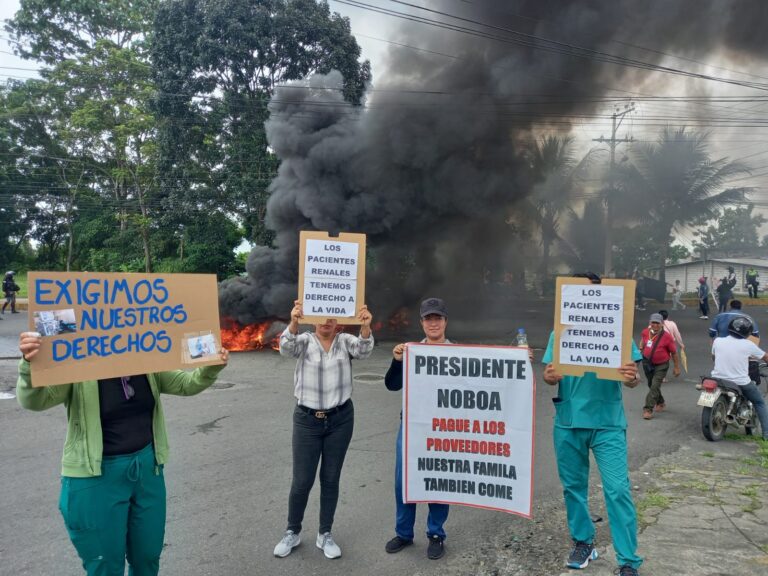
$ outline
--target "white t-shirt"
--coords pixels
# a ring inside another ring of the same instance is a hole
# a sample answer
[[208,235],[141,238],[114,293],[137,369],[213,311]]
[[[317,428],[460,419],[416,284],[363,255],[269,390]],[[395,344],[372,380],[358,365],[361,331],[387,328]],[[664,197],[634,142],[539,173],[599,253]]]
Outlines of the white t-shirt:
[[740,385],[748,385],[751,381],[748,372],[748,362],[751,357],[760,358],[764,357],[766,353],[750,340],[737,338],[730,336],[714,338],[711,352],[714,356],[714,368],[711,373],[712,377],[725,379]]

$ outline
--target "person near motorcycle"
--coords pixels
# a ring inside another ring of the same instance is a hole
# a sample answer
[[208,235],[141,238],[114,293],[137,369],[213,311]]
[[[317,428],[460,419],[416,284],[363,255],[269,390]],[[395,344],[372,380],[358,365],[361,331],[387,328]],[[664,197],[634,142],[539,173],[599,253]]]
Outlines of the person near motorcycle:
[[668,371],[670,358],[674,365],[673,373],[676,378],[680,375],[680,362],[679,357],[674,339],[670,333],[663,328],[663,316],[657,312],[650,315],[650,326],[642,331],[640,341],[640,348],[643,356],[642,363],[644,372],[648,382],[649,391],[646,397],[643,413],[643,419],[650,420],[655,412],[662,412],[666,407],[665,401],[661,391],[663,381]]
[[711,338],[722,337],[726,337],[730,334],[729,329],[731,321],[736,317],[740,316],[748,318],[752,324],[752,335],[759,339],[760,335],[757,322],[750,316],[742,311],[742,302],[739,300],[732,300],[729,304],[729,311],[716,315],[711,324],[709,330],[709,335]]
[[[728,337],[730,324],[733,319],[740,316],[748,318],[752,324],[751,340],[759,345],[760,334],[757,322],[753,318],[742,311],[742,302],[738,300],[732,300],[729,304],[730,310],[719,314],[715,316],[709,329],[709,335],[712,339],[719,337]],[[749,377],[759,386],[760,382],[759,363],[755,360],[749,360]]]
[[737,384],[743,396],[752,402],[761,425],[763,439],[768,440],[768,408],[756,385],[749,376],[748,367],[748,359],[757,358],[768,362],[768,354],[749,339],[753,332],[753,325],[751,319],[745,316],[737,316],[730,321],[729,328],[729,334],[725,337],[716,337],[713,343],[712,350],[714,366],[710,376]]

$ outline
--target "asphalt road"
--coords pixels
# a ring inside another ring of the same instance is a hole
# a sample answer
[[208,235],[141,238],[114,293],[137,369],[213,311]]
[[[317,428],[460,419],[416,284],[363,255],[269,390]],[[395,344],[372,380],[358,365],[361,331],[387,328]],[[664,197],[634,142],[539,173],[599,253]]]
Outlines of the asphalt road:
[[[366,575],[416,574],[443,575],[462,565],[473,564],[472,551],[510,525],[524,530],[529,520],[501,513],[453,506],[447,526],[446,557],[432,562],[425,556],[426,540],[417,536],[417,545],[393,556],[385,553],[382,546],[393,534],[394,499],[393,494],[394,446],[402,397],[385,389],[383,379],[394,342],[379,342],[371,360],[355,362],[355,391],[356,429],[345,466],[334,534],[344,553],[340,560],[328,561],[314,545],[318,510],[318,485],[313,491],[305,519],[304,542],[288,558],[276,559],[271,554],[285,527],[290,476],[290,431],[294,362],[270,351],[235,354],[215,387],[194,398],[163,398],[171,442],[171,460],[166,468],[169,510],[161,573],[166,576],[335,574]],[[66,421],[63,407],[36,414],[21,409],[15,400],[0,400],[0,520],[0,575],[77,575],[82,573],[58,511],[59,468]],[[650,422],[640,419],[645,387],[625,391],[631,469],[636,469],[652,456],[676,450],[680,444],[701,437],[694,384],[711,366],[705,323],[692,309],[675,314],[686,342],[690,373],[664,386],[668,410]],[[543,346],[551,324],[551,302],[511,312],[517,321],[451,319],[448,335],[460,341],[508,342],[518,326],[526,326],[533,347]],[[543,384],[537,362],[535,510],[560,502],[561,497],[551,446],[552,397],[556,389]],[[26,313],[0,320],[0,356],[14,355],[16,336],[26,325]],[[16,376],[16,360],[0,360],[0,392],[12,392]],[[648,312],[636,312],[635,335],[646,322]],[[416,533],[423,529],[426,511],[420,508]],[[746,310],[759,320],[765,317],[765,308]],[[482,333],[500,335],[495,339],[482,338]]]

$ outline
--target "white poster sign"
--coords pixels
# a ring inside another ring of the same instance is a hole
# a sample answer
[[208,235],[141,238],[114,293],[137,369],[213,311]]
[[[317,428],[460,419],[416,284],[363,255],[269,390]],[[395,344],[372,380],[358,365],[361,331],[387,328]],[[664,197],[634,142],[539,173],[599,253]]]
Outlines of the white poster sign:
[[527,349],[507,347],[408,344],[405,354],[403,408],[403,497],[406,502],[434,502],[463,505],[509,512],[530,518],[533,486],[535,383]]
[[561,289],[560,306],[560,323],[564,325],[559,341],[559,363],[581,366],[597,366],[607,368],[619,368],[622,363],[622,340],[624,311],[624,286],[592,285],[562,285]]
[[357,307],[357,275],[359,255],[359,244],[354,242],[308,239],[306,243],[303,284],[303,303],[305,313],[309,315],[350,317],[355,316]]

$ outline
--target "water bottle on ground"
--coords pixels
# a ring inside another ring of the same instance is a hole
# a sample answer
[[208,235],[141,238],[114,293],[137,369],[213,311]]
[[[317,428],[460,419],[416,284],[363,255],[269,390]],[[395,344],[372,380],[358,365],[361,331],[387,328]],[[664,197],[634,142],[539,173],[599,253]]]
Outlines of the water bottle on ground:
[[528,346],[527,336],[524,328],[519,328],[517,332],[516,339],[516,347],[523,347],[527,348]]

